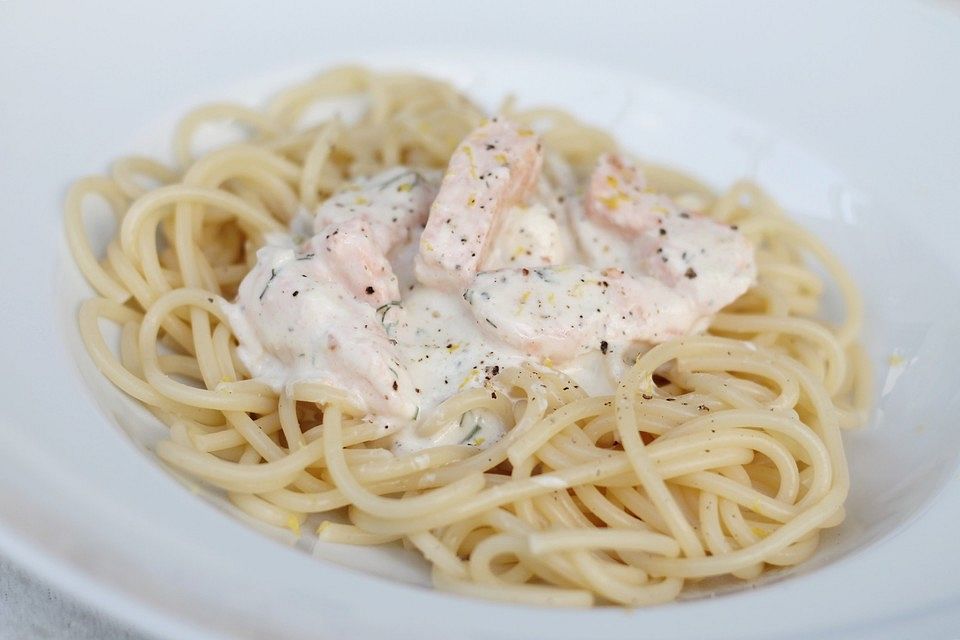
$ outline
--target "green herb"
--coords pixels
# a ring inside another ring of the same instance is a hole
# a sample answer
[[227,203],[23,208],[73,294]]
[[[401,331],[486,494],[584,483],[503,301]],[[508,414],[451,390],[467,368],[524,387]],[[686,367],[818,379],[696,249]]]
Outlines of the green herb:
[[411,169],[410,171],[404,172],[384,182],[379,186],[379,190],[382,191],[391,185],[409,176],[413,176],[413,181],[411,188],[418,185],[420,183],[421,177],[419,173]]
[[377,313],[380,319],[381,323],[383,323],[385,319],[386,314],[391,306],[400,305],[400,301],[392,301],[382,305],[376,309],[376,313]]
[[467,436],[462,440],[461,440],[459,444],[467,444],[479,432],[481,428],[479,424],[476,424]]
[[259,296],[259,299],[262,300],[269,287],[271,282],[273,281],[277,274],[277,270],[273,267],[271,270],[271,275],[263,290]]

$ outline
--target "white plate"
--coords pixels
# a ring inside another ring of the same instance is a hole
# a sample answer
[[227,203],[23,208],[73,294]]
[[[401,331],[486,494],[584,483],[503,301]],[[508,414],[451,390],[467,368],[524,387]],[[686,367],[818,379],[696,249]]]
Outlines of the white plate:
[[[141,629],[171,637],[625,638],[804,637],[897,637],[953,634],[960,625],[960,558],[954,543],[959,512],[960,394],[960,21],[954,5],[854,3],[626,3],[562,10],[550,4],[366,3],[275,3],[241,11],[235,3],[139,2],[79,13],[71,6],[0,0],[0,210],[5,227],[2,260],[4,330],[0,336],[5,365],[0,441],[0,548],[30,569]],[[360,59],[385,68],[417,68],[448,77],[489,104],[511,90],[525,103],[554,102],[614,131],[633,151],[692,170],[720,187],[745,174],[756,178],[841,254],[865,290],[869,341],[878,376],[879,407],[871,427],[846,437],[853,475],[848,520],[806,567],[756,588],[644,610],[555,611],[480,602],[422,589],[423,567],[406,556],[328,547],[320,560],[255,530],[189,492],[155,463],[145,446],[158,433],[153,422],[94,373],[78,342],[73,313],[85,289],[65,250],[60,211],[66,185],[77,176],[103,171],[117,155],[159,148],[177,114],[204,100],[231,98],[254,102],[272,89],[331,63]]]

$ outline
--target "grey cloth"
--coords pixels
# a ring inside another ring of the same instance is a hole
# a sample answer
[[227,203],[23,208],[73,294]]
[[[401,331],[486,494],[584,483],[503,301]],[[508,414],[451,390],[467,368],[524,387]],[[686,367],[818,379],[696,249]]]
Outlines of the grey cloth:
[[25,572],[5,558],[0,557],[0,640],[147,640],[146,636],[130,630],[126,626],[58,591]]

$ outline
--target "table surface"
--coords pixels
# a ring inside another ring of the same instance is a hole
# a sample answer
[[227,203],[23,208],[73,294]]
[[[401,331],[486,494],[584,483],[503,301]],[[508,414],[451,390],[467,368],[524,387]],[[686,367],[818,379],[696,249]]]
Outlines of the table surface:
[[131,630],[100,612],[92,609],[28,574],[5,558],[0,557],[0,640],[39,640],[43,639],[98,640],[147,640],[148,637]]

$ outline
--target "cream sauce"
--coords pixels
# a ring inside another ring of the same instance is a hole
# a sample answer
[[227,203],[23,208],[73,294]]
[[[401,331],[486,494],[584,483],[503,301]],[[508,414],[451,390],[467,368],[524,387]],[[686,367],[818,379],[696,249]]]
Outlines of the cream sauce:
[[[224,305],[240,344],[238,354],[252,375],[278,388],[298,380],[315,380],[342,389],[378,423],[406,425],[392,441],[395,451],[412,451],[450,443],[486,447],[503,437],[506,422],[498,413],[480,408],[456,417],[427,437],[418,431],[444,401],[460,391],[486,386],[496,395],[489,381],[500,370],[525,363],[561,370],[592,394],[611,394],[628,361],[649,344],[703,329],[718,301],[730,302],[752,282],[752,253],[745,256],[736,231],[691,228],[687,217],[667,216],[663,224],[679,243],[671,245],[658,230],[641,238],[586,215],[582,196],[558,159],[547,157],[547,170],[523,202],[502,207],[501,218],[486,221],[491,234],[469,279],[460,270],[450,279],[438,275],[440,266],[456,257],[434,246],[426,285],[416,280],[413,264],[424,255],[421,239],[436,189],[435,177],[400,167],[355,182],[322,204],[314,215],[316,235],[299,246],[266,246],[258,252],[257,265],[243,281],[236,303]],[[658,248],[683,265],[680,275],[662,268]],[[687,268],[698,270],[698,284],[683,276]],[[497,156],[496,167],[507,167],[514,158]],[[446,198],[442,214],[457,216]],[[739,271],[724,260],[750,263]],[[727,276],[736,270],[740,280],[730,285]],[[474,135],[474,146],[482,153],[482,138]],[[481,199],[477,201],[496,209],[497,202]],[[509,137],[500,126],[497,140]]]

